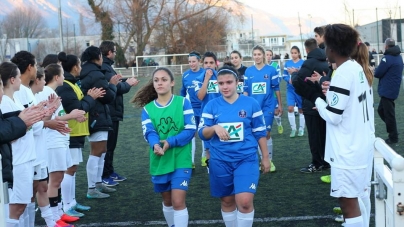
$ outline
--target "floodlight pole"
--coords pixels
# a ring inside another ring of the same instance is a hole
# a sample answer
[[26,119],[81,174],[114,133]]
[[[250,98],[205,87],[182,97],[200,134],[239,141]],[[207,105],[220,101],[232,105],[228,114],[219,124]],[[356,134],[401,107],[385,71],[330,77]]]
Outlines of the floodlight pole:
[[60,41],[59,39],[60,43],[59,43],[60,45],[60,51],[63,51],[63,43],[62,28],[62,20],[61,5],[61,1],[59,0],[58,2],[59,6],[58,10],[59,22],[59,32],[60,38],[59,36]]

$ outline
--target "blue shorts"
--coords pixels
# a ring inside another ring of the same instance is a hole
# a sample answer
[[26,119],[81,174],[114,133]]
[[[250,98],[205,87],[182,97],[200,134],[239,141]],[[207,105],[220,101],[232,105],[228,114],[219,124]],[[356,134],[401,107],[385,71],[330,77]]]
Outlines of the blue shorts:
[[296,105],[300,110],[302,107],[302,97],[297,94],[296,94],[295,90],[293,90],[287,89],[287,96],[286,94],[287,100],[287,105],[290,106],[294,106]]
[[258,157],[255,153],[243,160],[236,162],[227,162],[219,160],[210,159],[209,164],[209,170],[210,186],[211,196],[219,198],[241,193],[247,192],[255,194],[258,185],[259,179],[259,166]]
[[154,176],[152,176],[152,181],[154,185],[154,191],[158,193],[160,193],[170,191],[173,189],[177,189],[186,191],[188,190],[188,186],[190,182],[192,172],[192,168],[179,168],[181,169],[177,169],[173,172],[162,175]]
[[274,116],[274,112],[270,113],[272,114],[265,113],[267,114],[264,114],[264,116],[266,127],[267,132],[271,132],[271,130],[273,122]]

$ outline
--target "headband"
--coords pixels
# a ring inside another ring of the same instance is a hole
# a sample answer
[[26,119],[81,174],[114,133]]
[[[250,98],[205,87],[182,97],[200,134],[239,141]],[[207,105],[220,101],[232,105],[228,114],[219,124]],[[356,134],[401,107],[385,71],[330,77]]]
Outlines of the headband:
[[194,56],[197,57],[197,59],[201,59],[201,56],[193,53],[189,54],[189,58],[190,57]]
[[235,76],[237,78],[238,78],[237,74],[233,71],[228,69],[220,69],[217,73],[218,75],[222,73],[223,72],[229,72]]

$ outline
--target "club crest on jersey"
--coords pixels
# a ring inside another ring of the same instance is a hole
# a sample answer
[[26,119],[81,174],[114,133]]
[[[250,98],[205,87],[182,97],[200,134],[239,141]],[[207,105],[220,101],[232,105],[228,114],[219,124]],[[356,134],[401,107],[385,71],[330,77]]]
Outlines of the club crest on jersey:
[[208,95],[210,93],[219,93],[218,83],[217,80],[209,80],[208,87],[207,86],[207,91]]
[[243,90],[244,83],[242,82],[238,82],[237,87],[237,93],[243,93],[243,92],[244,88]]
[[332,99],[330,103],[330,106],[334,106],[338,103],[339,99],[338,95],[334,93]]
[[218,125],[222,126],[225,130],[226,129],[229,134],[230,137],[229,140],[225,141],[221,140],[219,141],[226,142],[236,142],[243,141],[244,139],[244,129],[243,122],[236,122],[232,123],[219,123]]
[[266,73],[264,76],[264,79],[268,79],[269,77]]
[[252,83],[252,94],[266,94],[266,84],[265,82],[262,82],[258,83]]
[[245,110],[241,110],[238,112],[239,116],[239,117],[243,118],[247,118],[246,117],[247,114]]

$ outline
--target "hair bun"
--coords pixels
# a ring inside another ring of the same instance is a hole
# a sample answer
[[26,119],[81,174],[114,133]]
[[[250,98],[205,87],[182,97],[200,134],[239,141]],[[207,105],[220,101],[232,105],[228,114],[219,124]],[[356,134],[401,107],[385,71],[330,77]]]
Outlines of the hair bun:
[[58,56],[58,60],[62,62],[66,62],[67,60],[67,54],[64,52],[59,52]]

